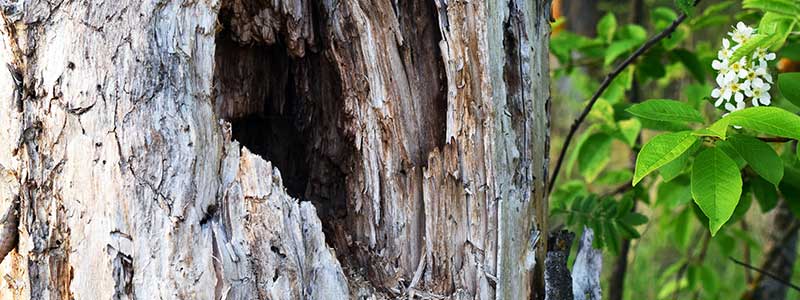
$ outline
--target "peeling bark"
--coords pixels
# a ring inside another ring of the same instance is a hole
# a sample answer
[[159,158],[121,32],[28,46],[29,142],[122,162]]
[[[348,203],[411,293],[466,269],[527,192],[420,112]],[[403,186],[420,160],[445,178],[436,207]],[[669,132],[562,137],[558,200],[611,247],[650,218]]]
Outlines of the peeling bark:
[[[319,1],[297,0],[96,1],[92,3],[65,0],[59,2],[27,1],[5,35],[2,52],[5,62],[14,62],[14,44],[19,46],[23,91],[19,106],[8,100],[0,108],[0,138],[21,143],[0,146],[0,163],[5,169],[0,210],[13,206],[19,198],[19,243],[1,266],[7,275],[0,296],[10,299],[159,299],[328,299],[411,296],[462,299],[524,299],[543,296],[543,266],[546,242],[535,239],[546,230],[546,193],[549,114],[547,1]],[[0,95],[11,100],[15,94],[13,72],[0,75]]]
[[549,238],[547,257],[545,262],[546,270],[545,276],[546,284],[546,300],[570,300],[574,299],[572,287],[573,281],[571,274],[567,266],[571,247],[574,239],[574,234],[566,230],[564,230],[552,234]]
[[597,300],[602,299],[602,294],[600,282],[600,276],[602,269],[602,252],[592,246],[594,234],[592,229],[585,227],[580,241],[577,255],[573,267],[572,275],[573,281],[572,287],[575,300]]

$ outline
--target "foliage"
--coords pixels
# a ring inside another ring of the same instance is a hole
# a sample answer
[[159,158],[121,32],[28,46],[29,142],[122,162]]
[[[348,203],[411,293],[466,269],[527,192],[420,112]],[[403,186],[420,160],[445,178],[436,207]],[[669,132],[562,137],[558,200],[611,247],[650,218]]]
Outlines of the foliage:
[[[800,59],[800,0],[745,0],[740,3],[725,0],[693,11],[694,1],[676,0],[676,10],[659,6],[650,10],[649,24],[626,24],[614,14],[606,13],[597,24],[595,38],[562,31],[551,38],[551,50],[558,63],[554,71],[555,79],[577,90],[570,94],[584,100],[599,86],[598,78],[627,57],[651,36],[669,26],[683,11],[690,16],[670,37],[661,40],[614,79],[591,110],[585,130],[579,134],[566,159],[565,179],[558,182],[551,196],[551,214],[571,229],[592,228],[598,238],[595,246],[617,254],[622,240],[644,238],[641,226],[656,226],[670,237],[669,246],[687,254],[665,265],[658,282],[660,287],[650,298],[671,298],[682,291],[694,291],[703,295],[702,299],[738,298],[744,287],[724,287],[710,264],[724,261],[737,243],[744,243],[754,251],[761,246],[748,232],[731,225],[740,221],[755,202],[763,214],[775,208],[779,198],[800,193],[800,73],[777,73],[777,62],[782,59]],[[695,249],[703,236],[708,236],[715,258],[703,263]],[[723,38],[711,42],[693,35],[730,30]],[[630,167],[619,167],[625,161],[635,161]],[[793,205],[794,213],[800,214],[800,205]],[[644,95],[640,102],[636,95]]]

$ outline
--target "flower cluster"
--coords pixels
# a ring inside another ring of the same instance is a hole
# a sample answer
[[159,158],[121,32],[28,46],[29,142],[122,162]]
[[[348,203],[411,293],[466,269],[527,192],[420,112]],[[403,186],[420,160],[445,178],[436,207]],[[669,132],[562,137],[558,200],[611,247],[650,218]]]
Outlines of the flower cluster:
[[714,105],[730,112],[744,109],[746,105],[745,98],[749,98],[753,106],[769,105],[772,101],[769,91],[773,82],[771,76],[767,71],[767,62],[775,59],[776,55],[767,51],[767,49],[758,48],[748,57],[747,55],[736,61],[731,61],[734,52],[743,44],[752,38],[755,33],[755,29],[739,22],[729,35],[734,43],[733,47],[727,38],[723,38],[722,42],[723,46],[718,53],[718,60],[712,61],[712,68],[718,71],[716,79],[718,87],[713,90],[711,95],[715,100]]

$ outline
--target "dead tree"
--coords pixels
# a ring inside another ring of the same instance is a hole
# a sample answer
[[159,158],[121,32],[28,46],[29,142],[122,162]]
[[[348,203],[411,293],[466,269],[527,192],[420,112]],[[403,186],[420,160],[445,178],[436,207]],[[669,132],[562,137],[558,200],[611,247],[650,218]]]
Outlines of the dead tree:
[[548,135],[548,2],[515,0],[470,1],[246,0],[63,1],[4,1],[2,57],[10,72],[0,72],[0,176],[0,209],[4,209],[2,241],[10,251],[0,267],[4,275],[0,296],[4,299],[324,299],[412,296],[461,299],[526,299],[543,296],[543,266],[546,238],[536,239],[545,230]]

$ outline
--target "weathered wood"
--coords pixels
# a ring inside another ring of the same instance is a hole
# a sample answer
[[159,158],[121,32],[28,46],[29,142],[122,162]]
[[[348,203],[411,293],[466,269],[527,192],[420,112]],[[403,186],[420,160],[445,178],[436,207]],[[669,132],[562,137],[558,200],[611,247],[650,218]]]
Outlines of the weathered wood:
[[[548,1],[509,0],[477,1],[329,1],[289,0],[105,1],[83,2],[66,0],[55,4],[43,1],[28,1],[3,43],[3,61],[11,61],[11,44],[19,45],[24,91],[19,107],[9,100],[0,105],[0,137],[22,143],[0,146],[0,163],[6,170],[0,209],[10,207],[19,198],[19,244],[1,266],[7,277],[0,296],[10,299],[152,299],[273,299],[418,296],[463,299],[525,299],[542,296],[546,240],[536,241],[536,232],[546,233],[546,197],[548,137]],[[1,74],[0,96],[14,96],[11,74]]]
[[568,260],[572,244],[575,234],[563,229],[562,231],[552,233],[549,238],[547,257],[545,261],[546,300],[570,300],[574,299],[572,287],[573,281],[568,265]]
[[597,300],[602,299],[602,295],[600,281],[600,274],[602,270],[602,252],[598,249],[592,247],[594,236],[593,230],[585,226],[579,243],[578,250],[572,271],[574,300]]

